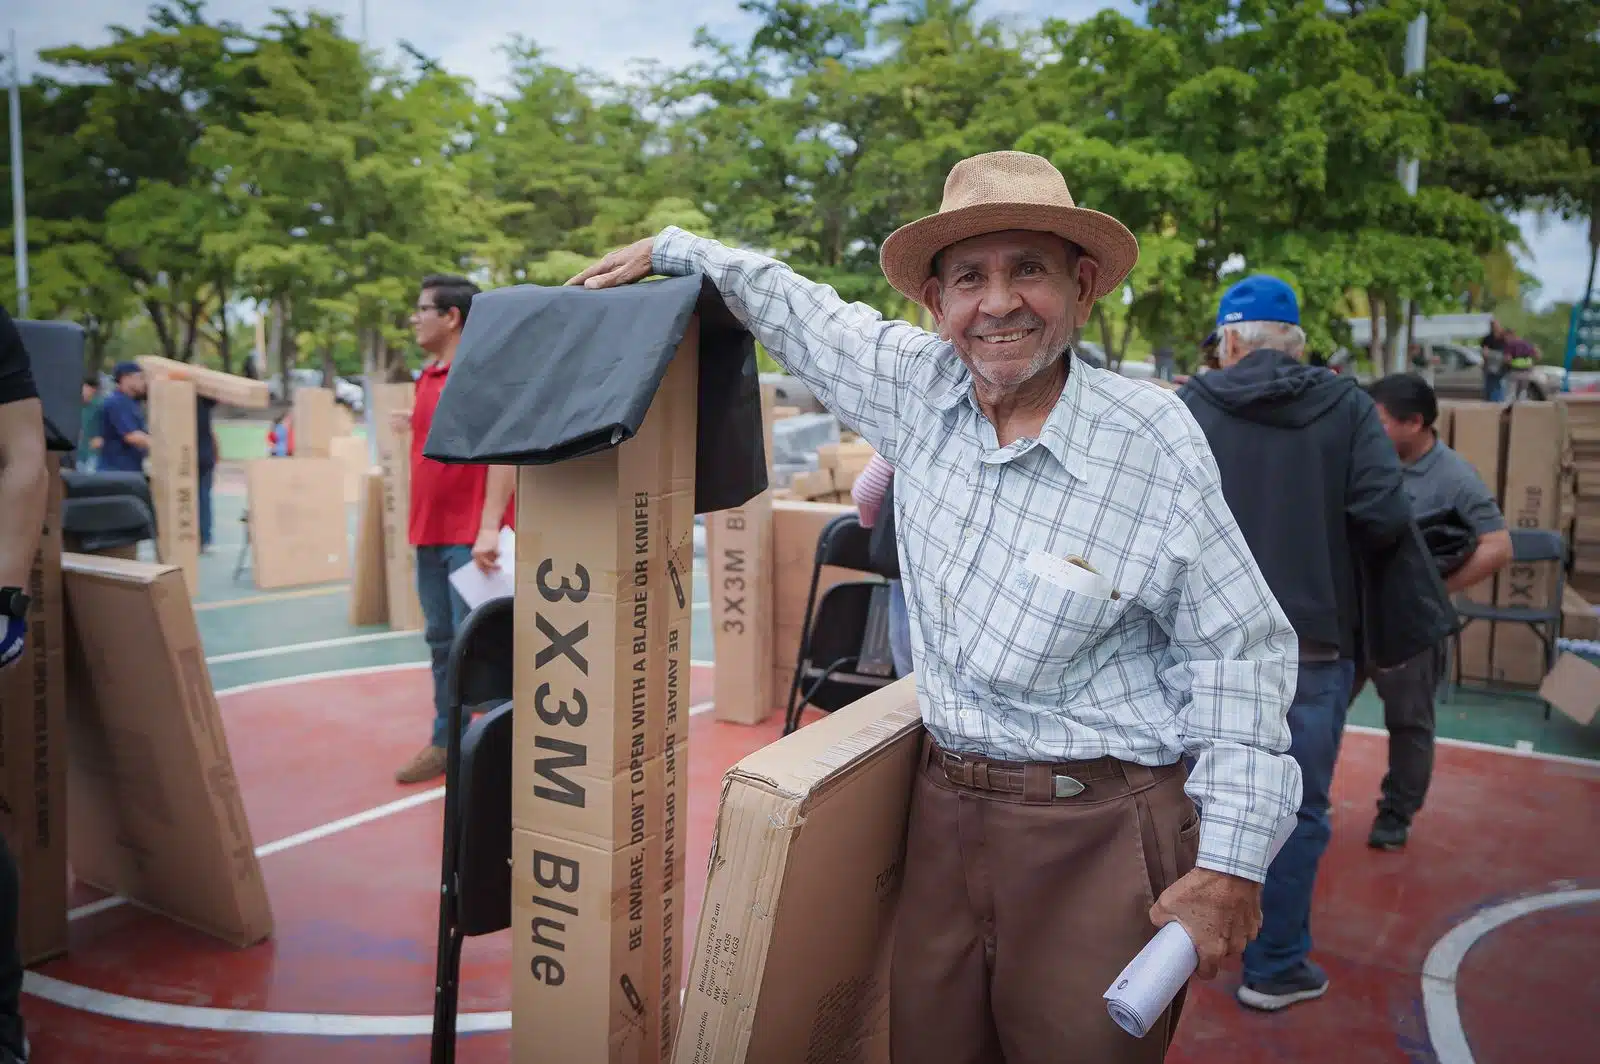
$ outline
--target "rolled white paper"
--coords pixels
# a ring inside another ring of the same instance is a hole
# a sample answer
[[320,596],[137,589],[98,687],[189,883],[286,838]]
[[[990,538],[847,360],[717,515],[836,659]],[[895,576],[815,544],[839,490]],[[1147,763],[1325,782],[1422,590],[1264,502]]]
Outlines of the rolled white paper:
[[[1125,968],[1104,994],[1109,1015],[1119,1027],[1135,1037],[1144,1037],[1198,967],[1198,955],[1188,934],[1177,921],[1166,923]],[[1269,851],[1269,865],[1289,838],[1297,821],[1297,814],[1290,814],[1280,825]]]

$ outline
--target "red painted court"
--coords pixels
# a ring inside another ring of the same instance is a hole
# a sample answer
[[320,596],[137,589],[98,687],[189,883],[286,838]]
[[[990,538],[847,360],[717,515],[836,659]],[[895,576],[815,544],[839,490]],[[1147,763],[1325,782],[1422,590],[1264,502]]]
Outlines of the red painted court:
[[[438,786],[399,788],[390,775],[412,752],[430,714],[426,667],[408,664],[235,688],[220,701],[273,905],[278,930],[272,940],[242,952],[86,890],[75,891],[70,955],[30,973],[24,1005],[39,1064],[128,1064],[213,1061],[234,1064],[424,1063],[431,1015],[442,803]],[[1271,1017],[1245,1012],[1230,997],[1236,971],[1193,993],[1172,1059],[1187,1064],[1302,1061],[1581,1064],[1600,1056],[1600,764],[1461,744],[1440,746],[1435,787],[1405,854],[1374,854],[1363,845],[1385,756],[1382,736],[1354,729],[1346,740],[1336,785],[1335,836],[1320,878],[1313,933],[1333,985],[1325,998]],[[692,718],[688,921],[696,922],[721,775],[738,757],[778,737],[780,720],[753,729],[723,724],[700,711]],[[463,1033],[457,1057],[465,1064],[507,1060],[509,933],[466,942],[461,1003]],[[708,708],[711,669],[697,666],[691,692],[696,710]]]

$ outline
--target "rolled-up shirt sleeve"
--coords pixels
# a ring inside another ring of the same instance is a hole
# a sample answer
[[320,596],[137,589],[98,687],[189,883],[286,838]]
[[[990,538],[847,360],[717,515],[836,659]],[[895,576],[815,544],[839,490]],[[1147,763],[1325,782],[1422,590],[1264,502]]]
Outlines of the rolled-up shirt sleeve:
[[654,239],[652,270],[663,275],[702,274],[712,282],[731,311],[782,367],[805,383],[824,406],[892,462],[898,453],[903,392],[917,358],[940,343],[936,336],[905,322],[887,320],[870,306],[843,301],[831,287],[802,278],[782,262],[668,227]]
[[1202,812],[1197,866],[1263,883],[1271,845],[1279,824],[1301,804],[1302,780],[1298,764],[1286,754],[1292,740],[1286,719],[1298,679],[1298,639],[1259,569],[1225,501],[1214,460],[1204,446],[1186,470],[1164,537],[1164,621],[1170,633],[1170,660],[1162,672],[1165,684],[1179,696],[1178,727],[1181,746],[1196,760],[1186,790]]

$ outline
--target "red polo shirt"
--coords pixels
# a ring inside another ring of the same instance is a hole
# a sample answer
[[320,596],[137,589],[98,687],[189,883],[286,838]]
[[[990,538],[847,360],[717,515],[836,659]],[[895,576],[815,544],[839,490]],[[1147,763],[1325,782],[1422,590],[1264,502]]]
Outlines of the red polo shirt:
[[[409,541],[414,546],[472,545],[477,537],[486,489],[487,466],[441,463],[424,457],[422,453],[450,367],[434,363],[424,369],[416,383],[411,423],[411,463]],[[502,518],[502,524],[515,528],[515,501],[513,496]]]

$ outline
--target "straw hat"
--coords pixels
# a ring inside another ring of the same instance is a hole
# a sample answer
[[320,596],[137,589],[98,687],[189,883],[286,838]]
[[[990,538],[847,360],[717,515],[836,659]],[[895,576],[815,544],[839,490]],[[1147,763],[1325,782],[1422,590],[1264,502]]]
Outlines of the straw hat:
[[1002,151],[973,156],[958,163],[947,177],[940,211],[899,228],[883,244],[880,256],[882,270],[892,286],[907,297],[920,302],[923,285],[932,274],[933,257],[945,247],[976,236],[1008,230],[1051,232],[1081,246],[1099,265],[1094,294],[1096,300],[1115,290],[1133,269],[1138,257],[1138,241],[1124,225],[1109,215],[1076,206],[1061,173],[1047,159],[1024,152]]

